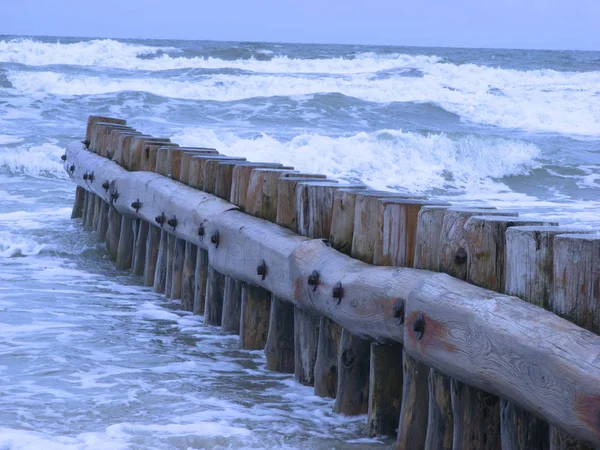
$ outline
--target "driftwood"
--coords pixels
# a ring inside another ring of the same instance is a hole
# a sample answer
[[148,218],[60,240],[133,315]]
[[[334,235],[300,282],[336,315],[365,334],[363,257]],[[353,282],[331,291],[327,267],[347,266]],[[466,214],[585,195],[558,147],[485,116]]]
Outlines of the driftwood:
[[[240,280],[257,285],[309,312],[329,317],[354,335],[381,342],[403,342],[409,355],[459,381],[490,392],[538,414],[550,423],[561,427],[574,436],[595,445],[600,445],[600,355],[600,337],[522,300],[474,286],[446,275],[410,268],[374,267],[337,252],[322,241],[305,238],[269,222],[241,213],[230,203],[155,174],[140,172],[132,174],[105,159],[85,150],[79,142],[67,147],[67,159],[76,166],[70,176],[78,184],[109,202],[110,194],[101,187],[102,181],[87,184],[81,179],[85,171],[95,171],[97,178],[110,179],[113,191],[120,194],[112,203],[117,212],[151,222],[163,212],[177,215],[179,222],[174,234],[206,250],[212,267]],[[264,259],[272,269],[264,280],[257,279],[256,267]],[[393,309],[400,299],[405,306],[405,324],[399,324]],[[314,292],[307,282],[314,269],[322,275]],[[340,282],[344,289],[343,301],[339,302],[332,296],[332,288]],[[145,204],[137,213],[130,206],[138,197]],[[206,231],[204,240],[198,234],[198,227],[203,222]]]

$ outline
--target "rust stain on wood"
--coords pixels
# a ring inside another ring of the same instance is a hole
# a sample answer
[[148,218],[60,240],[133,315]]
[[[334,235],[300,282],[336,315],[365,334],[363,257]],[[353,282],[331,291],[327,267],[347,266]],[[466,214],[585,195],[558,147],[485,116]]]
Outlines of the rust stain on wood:
[[428,353],[428,349],[442,347],[447,352],[454,353],[458,350],[456,346],[448,341],[449,334],[447,328],[443,322],[436,322],[424,313],[423,316],[425,323],[425,329],[420,340],[417,338],[416,334],[413,330],[413,325],[420,313],[419,311],[412,311],[406,319],[406,325],[410,331],[408,339],[412,347],[425,355]]
[[590,396],[580,393],[576,395],[574,406],[574,410],[578,418],[592,429],[596,438],[600,440],[600,395]]

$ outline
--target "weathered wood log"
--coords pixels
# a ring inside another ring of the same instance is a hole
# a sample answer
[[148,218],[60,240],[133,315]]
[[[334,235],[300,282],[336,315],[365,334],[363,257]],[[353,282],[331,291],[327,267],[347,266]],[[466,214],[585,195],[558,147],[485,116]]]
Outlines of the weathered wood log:
[[[177,144],[172,144],[169,138],[159,138],[153,137],[149,139],[136,136],[132,138],[130,148],[123,148],[123,160],[125,168],[131,171],[137,171],[142,170],[143,155],[144,155],[146,147],[152,144],[156,144],[161,145],[160,149],[169,146],[177,146]],[[157,152],[157,160],[158,158],[158,150]]]
[[314,392],[317,396],[336,398],[338,387],[338,358],[342,329],[339,325],[329,318],[325,317],[321,317],[319,323],[319,331],[317,352],[314,369]]
[[[488,391],[533,411],[552,424],[560,426],[576,437],[595,445],[600,445],[600,425],[596,420],[600,411],[600,363],[597,350],[600,345],[600,337],[539,308],[518,299],[473,286],[448,276],[410,268],[373,267],[339,253],[318,240],[309,240],[268,222],[241,213],[232,205],[217,198],[148,172],[129,173],[112,162],[83,150],[79,144],[67,146],[68,161],[76,166],[73,181],[107,200],[107,194],[96,182],[87,187],[79,177],[87,170],[93,170],[104,178],[113,180],[121,195],[113,206],[124,215],[131,212],[129,204],[137,198],[148,205],[139,211],[140,217],[151,222],[164,209],[175,212],[180,221],[176,232],[178,236],[209,250],[211,265],[220,271],[246,282],[256,279],[256,266],[263,258],[272,268],[272,275],[258,281],[258,285],[306,310],[329,317],[354,334],[383,342],[404,342],[406,351],[414,357],[457,380]],[[393,312],[399,298],[405,303],[406,326],[397,323]],[[207,237],[220,232],[219,246],[209,240],[201,241],[197,232],[199,223],[205,223]],[[340,304],[332,300],[332,288],[339,282],[343,283],[344,297]],[[306,281],[315,269],[321,274],[317,290],[313,291]]]
[[282,169],[258,168],[252,170],[248,185],[246,200],[247,209],[246,212],[255,216],[274,222],[277,217],[277,206],[278,192],[277,187],[279,178],[292,176],[297,177],[306,175],[300,175],[299,172],[291,169]]
[[120,125],[126,125],[126,120],[104,116],[89,116],[87,122],[86,132],[84,145],[88,147],[90,146],[92,138],[92,133],[93,127],[96,123],[100,122],[105,123],[112,123]]
[[92,228],[93,230],[97,230],[98,224],[98,222],[100,218],[100,206],[102,201],[98,196],[94,196],[94,210],[93,215]]
[[338,386],[333,411],[339,413],[350,416],[365,414],[368,412],[369,376],[370,346],[370,341],[358,337],[343,329],[340,339],[340,344],[338,354]]
[[370,358],[369,393],[368,414],[367,432],[369,436],[376,436],[387,435],[394,436],[399,423],[403,385],[402,344],[383,344],[371,341]]
[[119,151],[122,156],[122,149],[125,142],[129,143],[125,145],[130,145],[130,139],[134,136],[139,136],[143,133],[133,130],[113,130],[110,134],[110,140],[105,144],[106,148],[102,151],[101,155],[109,159],[113,159],[114,155]]
[[87,148],[90,152],[106,157],[106,141],[108,134],[115,130],[120,130],[130,132],[136,132],[134,129],[125,125],[107,122],[96,122],[92,127],[92,136],[90,144]]
[[407,195],[393,192],[370,191],[366,190],[361,192],[356,192],[355,207],[355,215],[353,237],[351,256],[364,261],[373,261],[375,256],[375,250],[377,247],[377,241],[381,239],[380,234],[368,230],[373,229],[373,218],[379,216],[380,198],[395,198],[405,200],[424,200],[426,197],[415,195]]
[[[296,187],[299,182],[325,182],[325,175],[315,175],[310,177],[280,177],[278,181],[278,198],[276,222],[282,226],[295,232],[297,229],[297,212]],[[326,180],[330,183],[337,183],[337,180]]]
[[[272,222],[276,221],[277,189],[277,183],[266,183],[267,177],[264,171],[257,170],[265,168],[262,163],[242,163],[234,167],[232,174],[231,198],[238,201],[237,204],[242,205],[246,208],[248,213]],[[271,303],[271,293],[261,288],[243,285],[241,299],[240,331],[240,347],[250,349],[261,349],[266,347],[269,330]],[[263,278],[268,276],[269,267],[262,261],[257,267],[257,275]],[[278,165],[279,169],[272,169],[271,176],[276,178],[280,174],[290,170]],[[273,202],[263,202],[262,197],[268,197]],[[245,201],[241,201],[241,196],[245,196]],[[245,180],[249,180],[244,188]]]
[[131,259],[134,244],[133,227],[133,220],[129,217],[124,215],[121,219],[121,223],[118,243],[117,247],[116,268],[120,270],[128,270],[131,268],[132,258]]
[[440,246],[441,250],[439,270],[464,281],[467,276],[467,265],[468,259],[467,255],[466,236],[464,226],[469,219],[474,216],[504,216],[517,217],[519,214],[508,211],[498,211],[494,208],[472,208],[452,207],[447,209],[444,218],[440,235]]
[[170,296],[173,277],[173,264],[175,251],[176,237],[168,231],[166,236],[167,242],[167,247],[166,252],[167,254],[165,262],[166,266],[165,273],[165,284],[163,292],[168,298]]
[[216,149],[199,147],[172,147],[168,153],[166,165],[167,165],[167,177],[187,183],[189,179],[189,165],[187,168],[183,167],[184,170],[182,174],[182,160],[184,153],[200,155],[218,155],[219,153]]
[[428,381],[428,420],[427,431],[424,449],[439,449],[448,450],[452,449],[453,443],[454,416],[453,414],[451,396],[451,388],[452,380],[440,372],[434,369],[430,369]]
[[[428,412],[427,408],[429,391],[427,380],[429,369],[426,365],[421,363],[413,358],[405,352],[403,352],[403,382],[402,403],[399,421],[396,445],[396,449],[424,449],[426,437]],[[462,447],[456,447],[457,450]],[[408,435],[410,439],[406,438]]]
[[[162,150],[167,152],[167,158],[174,149],[179,149],[178,145],[173,143],[147,141],[142,147],[142,151],[138,154],[141,156],[141,161],[139,165],[139,170],[148,171],[159,173],[157,170],[157,164],[159,152]],[[168,161],[161,159],[159,166],[165,172],[160,174],[168,176]],[[164,165],[167,169],[163,169]]]
[[[520,218],[502,217],[473,216],[465,223],[464,227],[467,255],[467,280],[476,285],[499,292],[504,289],[505,279],[505,262],[506,258],[505,237],[506,231],[509,227],[517,225],[553,225],[546,222]],[[487,445],[491,448],[501,448],[500,435],[500,399],[492,394],[475,389],[459,382],[453,381],[452,390],[452,401],[454,416],[454,448],[458,449],[465,448],[477,449]],[[510,421],[505,421],[506,426],[510,426]]]
[[554,226],[558,224],[538,220],[515,218],[478,216],[472,216],[464,226],[467,249],[467,281],[479,286],[498,292],[502,292],[505,286],[506,236],[506,230],[513,226]]
[[186,242],[185,243],[183,268],[182,273],[181,290],[182,308],[183,310],[192,312],[193,308],[195,283],[196,257],[197,258],[198,247],[192,243]]
[[74,205],[72,210],[71,219],[81,218],[83,214],[83,209],[85,198],[87,192],[83,187],[77,186],[75,196],[75,200]]
[[222,314],[224,290],[224,277],[213,268],[210,265],[207,272],[206,289],[206,299],[204,307],[204,323],[210,325],[221,326]]
[[[451,399],[451,379],[434,369],[430,369],[428,379],[428,409],[427,428],[424,449],[439,449],[450,450],[452,447],[454,422],[453,417]],[[440,235],[445,214],[449,206],[443,205],[426,206],[421,208],[418,214],[415,249],[414,268],[438,271],[440,266],[441,242]]]
[[231,332],[235,334],[240,334],[240,325],[242,310],[242,295],[243,283],[231,277],[225,276],[224,283],[225,283],[223,299],[222,318],[221,323],[222,331]]
[[110,258],[114,261],[117,259],[118,244],[120,233],[122,217],[120,213],[116,209],[113,204],[109,209],[108,216],[108,226],[106,236],[106,247]]
[[241,316],[240,314],[240,348],[252,350],[257,350],[264,349],[266,343],[268,331],[268,320],[270,312],[271,301],[271,294],[265,289],[245,283],[242,287]]
[[[294,326],[294,306],[284,300],[272,295],[271,306],[269,321],[269,330],[265,347],[265,351],[267,362],[267,369],[285,373],[295,373]],[[281,186],[290,184],[280,183],[279,179],[292,177],[296,180],[305,179],[315,180],[322,179],[323,175],[303,174],[295,172],[284,172],[272,169],[256,169],[253,173],[261,173],[265,176],[267,187],[264,192],[271,192]],[[275,219],[281,225],[289,228],[296,227],[293,218],[295,214],[295,194],[292,198],[294,214],[281,214],[276,210]],[[271,193],[267,201],[271,204],[275,203],[276,208],[280,205],[284,205],[284,201],[279,199],[279,191],[277,190],[277,196],[273,198]],[[335,371],[335,384],[328,390],[334,392],[337,387],[337,365]],[[335,355],[337,355],[337,345],[339,341],[339,336],[335,343]],[[257,201],[266,203],[268,198]],[[319,375],[315,373],[315,379],[320,379]],[[315,372],[317,366],[317,362],[315,362]],[[276,174],[278,178],[273,180]],[[272,213],[269,218],[273,218]]]
[[391,265],[403,267],[413,267],[417,236],[417,228],[420,210],[425,206],[432,205],[446,207],[450,205],[424,200],[418,200],[388,197],[378,200],[379,210],[377,214],[378,226],[382,234],[382,238],[377,240],[374,254],[373,263],[379,265]]
[[555,313],[580,326],[595,333],[600,335],[600,234],[569,234],[556,236],[554,240],[554,262],[553,295],[551,307]]
[[184,266],[184,262],[186,241],[176,238],[173,236],[175,245],[172,266],[172,277],[170,295],[170,299],[182,299],[182,275]]
[[314,386],[314,368],[316,360],[319,334],[320,318],[317,316],[306,312],[300,308],[294,307],[294,352],[295,366],[294,373],[296,381],[304,385],[310,386]]
[[[596,333],[600,333],[600,234],[559,234],[554,237],[553,254],[553,290],[548,302],[549,308],[554,312],[572,322]],[[596,447],[580,441],[559,427],[551,426],[549,436],[551,450],[591,450]],[[566,405],[571,408],[577,405]]]
[[[554,226],[517,226],[506,229],[505,293],[517,296],[528,302],[546,309],[550,308],[552,295],[553,277],[553,242],[556,235],[568,233],[586,232]],[[549,441],[550,433],[547,424],[537,417],[514,404],[501,399],[501,439],[503,449],[547,449],[550,445]],[[567,436],[559,430],[556,434],[564,435],[558,439]]]
[[115,146],[114,144],[111,150],[113,154],[109,155],[107,151],[101,155],[113,161],[121,166],[124,166],[124,158],[123,160],[124,149],[129,149],[132,141],[134,137],[145,137],[149,139],[152,137],[149,135],[145,134],[131,130],[122,130],[121,129]]
[[144,266],[144,286],[154,287],[156,268],[156,264],[158,260],[158,256],[160,244],[161,229],[159,227],[149,224],[148,233],[146,243],[146,254]]
[[[204,179],[204,170],[207,161],[215,160],[222,161],[245,161],[245,158],[220,155],[203,155],[193,154],[190,159],[188,173],[188,186],[201,190],[203,189]],[[186,154],[184,154],[182,158],[186,158]]]
[[106,241],[106,236],[108,228],[108,222],[109,204],[101,199],[100,208],[100,214],[97,226],[97,231],[98,239],[102,242]]
[[135,242],[134,254],[132,272],[133,275],[138,276],[142,276],[144,275],[146,259],[146,254],[148,237],[150,225],[146,221],[140,220],[139,226]]
[[194,294],[193,313],[199,315],[204,315],[205,301],[207,288],[208,268],[208,252],[199,245],[196,258],[196,266],[194,276]]
[[161,226],[158,247],[158,251],[155,266],[155,271],[153,283],[153,291],[157,293],[164,293],[166,286],[167,265],[168,255],[168,232]]

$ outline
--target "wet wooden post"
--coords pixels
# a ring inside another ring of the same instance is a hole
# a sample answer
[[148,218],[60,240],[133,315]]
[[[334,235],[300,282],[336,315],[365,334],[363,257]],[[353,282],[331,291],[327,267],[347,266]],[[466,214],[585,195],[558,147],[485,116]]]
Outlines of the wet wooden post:
[[[180,180],[188,179],[186,184],[197,189],[203,189],[203,184],[205,161],[215,159],[219,161],[245,161],[245,158],[233,157],[229,157],[224,155],[208,154],[202,154],[185,152],[181,154],[181,160],[179,164],[180,174]],[[207,318],[205,313],[206,297],[208,286],[207,284],[209,268],[208,261],[208,252],[201,247],[197,247],[196,262],[194,274],[194,289],[193,312],[195,314],[205,315],[205,323]],[[200,224],[199,233],[201,239],[210,239],[210,236],[205,236],[204,231],[203,224]],[[178,161],[171,159],[171,166],[175,165],[171,170],[176,172]],[[209,323],[216,324],[220,322],[209,315]],[[216,287],[218,293],[218,284]]]
[[[265,347],[268,333],[271,298],[270,292],[262,288],[246,283],[242,283],[239,300],[234,297],[238,295],[238,285],[234,279],[229,280],[226,296],[228,307],[239,304],[239,330],[241,348],[258,350]],[[232,173],[231,198],[239,206],[241,210],[266,220],[275,221],[277,212],[262,200],[263,194],[272,197],[276,206],[276,184],[266,183],[267,179],[266,172],[257,172],[257,169],[271,169],[276,170],[275,175],[294,168],[283,168],[280,164],[258,163],[242,163],[235,166]],[[263,261],[257,267],[257,280],[268,276],[269,261]],[[234,306],[231,312],[232,315],[238,314]],[[227,312],[224,307],[223,318]],[[228,282],[225,277],[224,283]]]
[[[452,412],[450,379],[438,371],[432,368],[429,372],[428,381],[428,409],[427,428],[425,440],[425,449],[439,449],[448,450],[452,448],[454,420]],[[427,270],[438,271],[440,267],[441,243],[441,230],[445,214],[449,206],[441,205],[426,205],[419,211],[416,236],[414,267]]]
[[[318,373],[320,378],[316,388],[320,395],[330,395],[324,391],[329,383],[320,377],[328,374],[316,368],[316,364],[319,345],[321,318],[294,306],[294,328],[295,376],[296,380],[305,385],[315,385],[315,374]],[[292,177],[282,182],[289,183],[288,189],[293,188],[296,209],[294,213],[294,217],[296,224],[296,233],[313,238],[328,238],[331,229],[327,229],[327,234],[323,234],[324,226],[311,222],[318,217],[318,211],[323,212],[325,221],[330,223],[331,211],[325,204],[311,203],[310,198],[316,198],[309,193],[315,188],[332,186],[332,181],[328,180],[316,181],[296,181]],[[332,339],[336,338],[336,333],[330,333]],[[337,342],[329,344],[337,348]],[[285,191],[279,195],[288,195]],[[316,209],[311,211],[311,207]],[[337,370],[337,360],[335,365]]]
[[97,231],[98,238],[101,242],[105,241],[108,228],[108,219],[109,205],[106,201],[102,200],[100,204],[100,209],[96,232]]
[[[505,281],[505,266],[506,254],[505,239],[506,231],[510,226],[525,225],[534,226],[553,225],[550,223],[513,217],[483,216],[471,216],[463,226],[467,254],[466,275],[467,281],[478,286],[500,292],[504,289]],[[501,448],[500,427],[500,399],[496,396],[453,380],[451,386],[451,390],[454,420],[454,448],[476,449],[488,447]]]
[[[550,309],[556,314],[596,334],[600,334],[600,234],[561,234],[554,237],[553,254],[553,289],[549,304]],[[555,426],[550,426],[550,450],[557,450],[575,449],[580,450],[592,450],[593,447],[581,442]],[[566,409],[571,405],[565,405]]]
[[[432,264],[438,264],[438,270],[449,274],[464,281],[467,276],[467,248],[464,226],[471,217],[479,215],[493,216],[492,215],[517,217],[516,213],[508,211],[499,211],[494,208],[475,208],[451,207],[445,211],[439,235],[439,255]],[[453,411],[451,420],[448,407],[453,407],[452,400],[452,380],[440,373],[436,372],[430,376],[430,392],[435,390],[435,398],[430,399],[435,402],[435,416],[436,422],[432,422],[428,428],[429,442],[434,443],[442,441],[446,445],[448,437],[452,435],[453,443],[456,426]],[[458,444],[462,442],[463,438],[459,437]],[[440,217],[431,220],[438,221]]]
[[[370,366],[368,422],[368,435],[393,435],[398,427],[397,448],[418,448],[423,445],[427,421],[427,405],[428,391],[427,380],[424,374],[429,370],[403,353],[402,344],[387,344],[371,343]],[[413,267],[418,232],[419,214],[422,209],[434,205],[431,201],[400,195],[395,197],[384,197],[377,200],[378,211],[373,218],[373,227],[380,234],[374,246],[373,264],[380,265],[406,267]],[[404,322],[404,302],[399,298],[395,308],[399,327]]]
[[83,216],[83,209],[85,200],[85,196],[86,190],[80,186],[76,186],[75,200],[74,205],[72,210],[71,219],[80,218]]
[[[272,295],[267,341],[265,345],[265,351],[267,362],[267,369],[283,373],[294,373],[295,369],[294,336],[294,306],[290,303]],[[281,173],[277,179],[276,216],[275,223],[283,227],[296,231],[296,200],[295,187],[298,181],[319,181],[325,179],[325,175],[290,173]]]
[[[271,293],[265,289],[247,284],[243,284],[241,295],[240,322],[240,347],[250,349],[257,349],[266,348],[269,332],[272,298]],[[271,222],[275,222],[277,214],[277,203],[278,193],[277,188],[278,178],[283,175],[289,175],[296,173],[292,169],[256,168],[251,170],[246,196],[245,207],[247,213]],[[257,277],[265,277],[269,275],[269,261],[264,261],[257,268]]]

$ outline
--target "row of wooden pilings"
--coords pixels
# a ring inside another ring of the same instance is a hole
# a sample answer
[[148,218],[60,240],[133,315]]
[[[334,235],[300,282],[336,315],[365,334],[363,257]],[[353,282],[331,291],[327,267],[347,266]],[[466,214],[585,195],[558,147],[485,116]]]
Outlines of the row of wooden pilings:
[[[154,172],[229,201],[248,214],[265,219],[307,237],[327,239],[333,248],[358,260],[381,266],[412,267],[443,272],[481,287],[516,296],[562,316],[597,335],[600,331],[600,235],[583,230],[566,229],[546,221],[518,218],[516,213],[487,208],[461,208],[420,196],[370,190],[362,184],[344,184],[318,174],[302,173],[278,163],[247,162],[244,158],[223,156],[213,149],[180,147],[166,139],[153,138],[128,127],[123,120],[91,115],[88,121],[85,144],[90,151],[109,159],[128,170]],[[152,223],[119,213],[112,204],[120,200],[107,181],[94,179],[94,172],[82,176],[89,182],[104,183],[112,201],[108,202],[78,186],[72,218],[82,218],[83,225],[96,231],[117,267],[142,277],[144,284],[172,299],[181,299],[183,309],[204,315],[204,322],[240,335],[240,348],[265,350],[268,370],[295,374],[296,381],[313,387],[316,395],[335,398],[334,411],[348,415],[368,414],[367,435],[396,435],[397,449],[548,449],[592,448],[514,404],[450,378],[440,372],[416,361],[404,351],[402,344],[378,343],[352,335],[329,318],[312,315],[258,287],[221,274],[210,266],[206,250],[176,237],[177,218],[166,211]],[[340,302],[345,294],[341,285],[333,289],[332,297]],[[257,274],[264,277],[268,269],[265,264],[257,267]],[[204,237],[218,246],[219,234]],[[401,303],[394,313],[401,320],[404,313]],[[139,200],[130,204],[133,211],[143,207]],[[75,171],[66,161],[67,171]],[[315,286],[320,274],[314,273]]]

